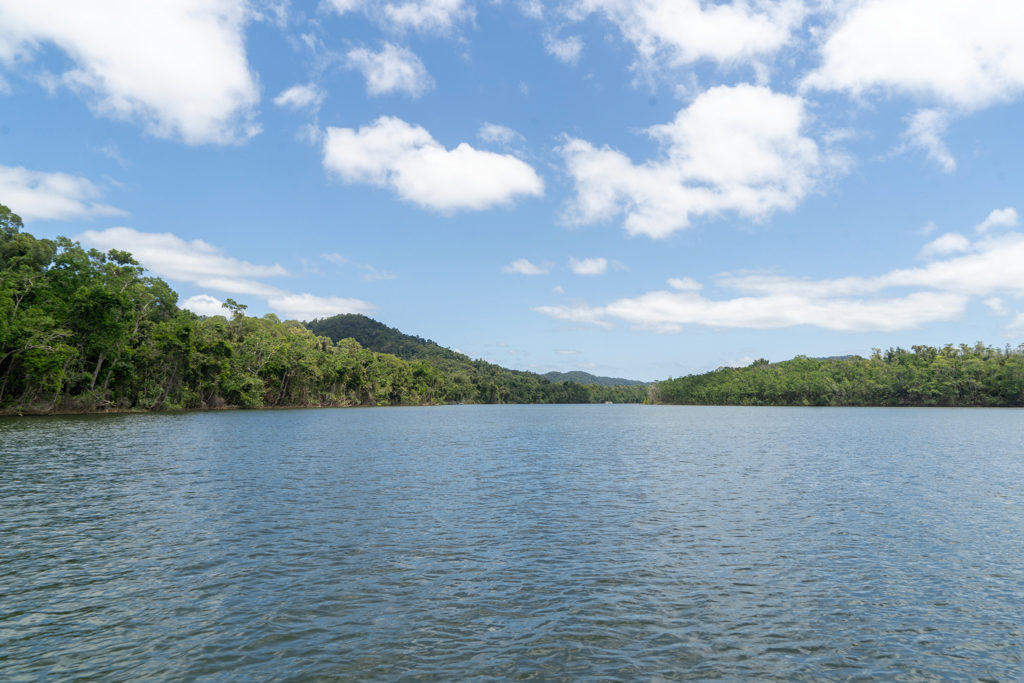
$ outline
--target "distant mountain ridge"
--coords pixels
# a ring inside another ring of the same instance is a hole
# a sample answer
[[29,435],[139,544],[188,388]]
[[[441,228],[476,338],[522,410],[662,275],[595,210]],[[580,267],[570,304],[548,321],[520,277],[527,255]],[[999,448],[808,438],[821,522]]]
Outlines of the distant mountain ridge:
[[583,371],[579,371],[561,372],[553,371],[540,375],[552,382],[562,382],[567,381],[587,385],[614,386],[638,386],[648,384],[638,380],[601,376],[596,376]]

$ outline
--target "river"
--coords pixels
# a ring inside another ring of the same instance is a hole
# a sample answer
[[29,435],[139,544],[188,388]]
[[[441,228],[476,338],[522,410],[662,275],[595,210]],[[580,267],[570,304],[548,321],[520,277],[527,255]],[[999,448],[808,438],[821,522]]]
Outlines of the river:
[[96,679],[105,681],[526,680],[550,681],[732,679],[1023,680],[1024,619],[1024,411],[987,409],[755,408],[596,405],[592,406],[477,406],[0,418],[0,678],[9,681]]

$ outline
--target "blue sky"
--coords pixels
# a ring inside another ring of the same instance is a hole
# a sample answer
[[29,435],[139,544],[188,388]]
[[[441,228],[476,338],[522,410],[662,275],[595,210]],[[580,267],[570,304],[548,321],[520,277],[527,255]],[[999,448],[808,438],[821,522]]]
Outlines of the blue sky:
[[1017,346],[1024,334],[1024,239],[1018,214],[1024,169],[1024,5],[1017,0],[867,0],[704,2],[696,0],[320,0],[103,0],[0,0],[0,196],[37,236],[67,235],[97,249],[126,249],[179,292],[181,305],[211,315],[228,296],[248,305],[251,314],[303,319],[353,311],[505,366],[540,371],[573,369],[650,380],[766,359],[869,353],[874,346],[984,342]]

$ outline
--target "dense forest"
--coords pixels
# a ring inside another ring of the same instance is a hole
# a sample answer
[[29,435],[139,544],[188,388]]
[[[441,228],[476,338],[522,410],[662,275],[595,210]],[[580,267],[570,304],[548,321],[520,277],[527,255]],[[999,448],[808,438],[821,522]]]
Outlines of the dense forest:
[[424,361],[440,371],[446,379],[446,396],[453,401],[490,403],[602,403],[608,401],[619,403],[641,403],[647,398],[647,387],[625,379],[622,385],[605,385],[576,381],[553,381],[531,372],[512,370],[478,359],[474,360],[465,355],[441,346],[430,340],[406,334],[361,314],[343,314],[306,323],[314,333],[336,341],[346,338],[354,339],[364,347],[373,351],[392,354],[407,361]]
[[561,372],[553,371],[542,374],[541,376],[553,382],[569,381],[589,385],[593,384],[605,386],[632,386],[645,385],[648,383],[637,380],[633,380],[622,378],[602,376],[596,376],[586,372],[580,371]]
[[574,383],[552,383],[534,374],[511,371],[439,348],[434,356],[403,358],[365,348],[353,339],[321,337],[297,321],[282,321],[272,314],[254,318],[245,314],[246,307],[228,298],[224,316],[201,317],[177,307],[177,294],[161,279],[149,276],[128,252],[87,250],[67,238],[39,239],[23,231],[22,219],[0,203],[0,411],[7,413],[112,410],[152,410],[245,407],[389,405],[465,402],[488,403],[642,401],[647,392],[624,388],[585,387]]
[[911,406],[1024,406],[1024,344],[1015,348],[993,348],[979,342],[973,346],[913,346],[911,351],[893,347],[884,353],[876,349],[870,358],[855,356],[819,359],[800,356],[788,361],[776,363],[760,360],[744,368],[721,368],[713,372],[666,380],[652,386],[650,400],[655,403],[720,405]]

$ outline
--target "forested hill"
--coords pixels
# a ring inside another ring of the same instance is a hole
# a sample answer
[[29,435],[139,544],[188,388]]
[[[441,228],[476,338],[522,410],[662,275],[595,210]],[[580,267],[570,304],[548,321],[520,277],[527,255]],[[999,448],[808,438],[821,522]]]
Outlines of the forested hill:
[[348,338],[355,339],[365,348],[375,352],[391,354],[407,360],[440,358],[470,361],[468,357],[441,346],[430,340],[407,334],[361,314],[341,314],[335,316],[311,321],[305,324],[315,335],[327,337],[336,342]]
[[854,356],[816,359],[802,356],[776,364],[761,359],[744,368],[721,368],[712,372],[666,380],[651,386],[650,399],[656,403],[720,405],[919,406],[1024,406],[1024,344],[1017,347],[993,348],[979,342],[973,346],[949,344],[943,347],[913,346],[911,350],[891,348],[884,353],[877,349],[869,358]]
[[127,251],[87,249],[66,238],[38,239],[24,231],[21,217],[0,203],[0,414],[291,406],[412,405],[446,403],[547,403],[640,402],[646,398],[646,387],[592,387],[568,382],[552,383],[535,374],[508,370],[452,352],[428,341],[404,335],[368,319],[360,321],[366,329],[374,329],[406,358],[365,348],[350,336],[337,340],[318,335],[297,321],[280,321],[273,313],[258,317],[245,315],[246,305],[227,299],[223,315],[200,317],[177,306],[178,295],[161,279],[149,276]]
[[570,380],[550,379],[532,372],[508,369],[479,359],[474,360],[465,355],[440,346],[433,341],[400,332],[366,316],[357,314],[343,314],[307,323],[307,327],[315,334],[327,337],[336,343],[349,337],[370,351],[392,354],[408,361],[424,361],[436,368],[452,383],[451,396],[456,399],[493,403],[605,402],[642,402],[647,398],[646,384],[627,380],[610,384]]
[[542,376],[552,382],[574,382],[585,385],[614,386],[639,386],[648,384],[642,381],[602,376],[596,376],[586,372],[580,371],[561,372],[554,371],[543,374]]

